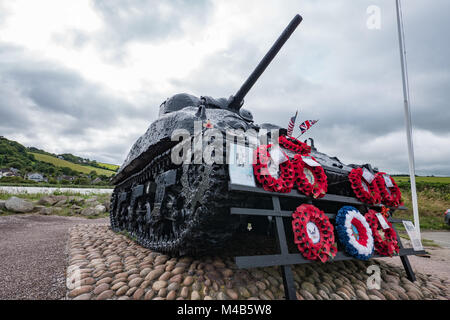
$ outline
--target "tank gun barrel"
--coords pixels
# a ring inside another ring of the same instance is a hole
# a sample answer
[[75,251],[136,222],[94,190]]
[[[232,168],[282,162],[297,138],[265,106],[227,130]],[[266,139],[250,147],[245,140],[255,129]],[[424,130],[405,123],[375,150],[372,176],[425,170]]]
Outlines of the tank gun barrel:
[[261,75],[265,70],[291,35],[302,21],[302,17],[298,13],[292,20],[266,54],[235,95],[231,97],[228,108],[236,110],[239,110],[242,104],[243,99],[256,82]]

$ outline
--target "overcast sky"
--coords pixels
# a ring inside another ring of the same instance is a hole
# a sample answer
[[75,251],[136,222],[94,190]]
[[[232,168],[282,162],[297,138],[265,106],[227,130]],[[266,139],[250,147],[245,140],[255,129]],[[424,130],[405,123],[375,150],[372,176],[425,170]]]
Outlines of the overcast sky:
[[[351,1],[347,0],[318,1],[264,0],[216,1],[196,0],[150,1],[138,0],[0,1],[0,134],[28,146],[34,146],[55,153],[70,152],[77,155],[111,163],[122,164],[131,146],[157,116],[159,104],[173,94],[185,92],[200,96],[228,97],[236,91],[294,15],[299,12],[305,19],[245,99],[246,108],[252,111],[257,123],[270,122],[286,127],[289,119],[298,108],[300,122],[307,119],[321,120],[301,138],[313,137],[319,150],[348,163],[369,163],[391,173],[407,173],[408,167],[402,89],[394,0]],[[448,40],[450,1],[444,0],[403,0],[404,21],[409,71],[416,168],[418,174],[450,175],[450,45]],[[367,10],[371,5],[380,9],[379,28],[367,28],[376,11]]]

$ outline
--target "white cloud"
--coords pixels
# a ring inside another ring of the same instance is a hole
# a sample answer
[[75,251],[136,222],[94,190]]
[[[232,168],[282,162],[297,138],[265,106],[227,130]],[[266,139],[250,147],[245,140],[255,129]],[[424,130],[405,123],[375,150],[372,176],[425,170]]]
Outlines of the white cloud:
[[[58,153],[69,152],[120,164],[133,143],[156,117],[159,103],[178,92],[227,97],[235,92],[297,11],[305,19],[246,98],[246,106],[253,112],[257,123],[268,122],[285,125],[296,109],[300,109],[300,120],[320,118],[320,122],[307,135],[313,136],[320,150],[339,157],[346,162],[371,163],[386,171],[407,172],[407,164],[399,60],[394,5],[390,2],[376,0],[353,2],[339,0],[327,2],[290,0],[278,1],[166,1],[49,1],[0,1],[3,17],[0,27],[0,72],[1,83],[0,114],[10,119],[0,127],[8,137]],[[450,46],[437,34],[450,26],[446,14],[450,6],[447,1],[435,1],[431,5],[418,0],[411,0],[403,5],[404,9],[410,77],[417,171],[424,174],[450,174],[448,147],[450,141],[448,121],[450,117],[448,105],[450,70],[448,61]],[[381,30],[368,30],[366,24],[368,16],[366,10],[370,4],[381,7]],[[105,123],[96,120],[103,109]],[[26,122],[29,126],[20,126],[19,115]],[[54,81],[57,92],[52,92],[50,81]],[[16,105],[18,110],[6,109]]]

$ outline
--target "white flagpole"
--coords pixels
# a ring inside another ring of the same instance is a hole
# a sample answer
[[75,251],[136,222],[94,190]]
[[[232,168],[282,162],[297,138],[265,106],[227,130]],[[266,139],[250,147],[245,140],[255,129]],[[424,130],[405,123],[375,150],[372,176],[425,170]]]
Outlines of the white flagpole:
[[415,176],[415,170],[414,155],[412,135],[411,113],[409,103],[409,88],[407,68],[406,57],[406,52],[404,38],[403,21],[400,0],[396,0],[396,5],[397,19],[399,43],[400,52],[401,68],[403,84],[404,109],[406,124],[406,129],[408,148],[409,164],[409,168],[411,188],[413,211],[415,229],[419,238],[420,238],[420,229],[417,198]]

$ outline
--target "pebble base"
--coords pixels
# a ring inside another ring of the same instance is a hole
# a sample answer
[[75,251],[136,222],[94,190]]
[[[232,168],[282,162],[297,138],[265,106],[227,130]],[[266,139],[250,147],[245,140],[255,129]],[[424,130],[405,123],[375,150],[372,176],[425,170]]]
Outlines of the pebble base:
[[[277,267],[246,269],[238,269],[234,262],[234,257],[172,257],[158,253],[142,247],[123,235],[114,233],[108,225],[77,225],[71,229],[68,244],[67,299],[82,300],[95,299],[100,300],[109,299],[126,300],[130,299],[145,300],[263,300],[285,299],[281,275]],[[293,270],[298,300],[449,300],[449,282],[431,275],[416,273],[417,281],[413,283],[408,280],[403,269],[389,265],[381,261],[370,260],[366,262],[353,260],[324,263],[318,263],[293,266]],[[381,273],[381,288],[368,290],[367,281],[369,275],[365,272],[370,265],[379,265]]]

